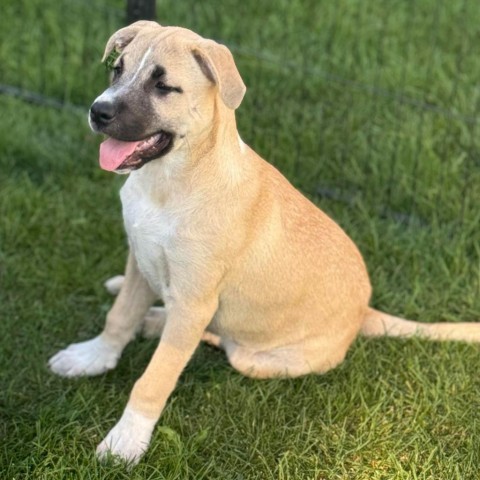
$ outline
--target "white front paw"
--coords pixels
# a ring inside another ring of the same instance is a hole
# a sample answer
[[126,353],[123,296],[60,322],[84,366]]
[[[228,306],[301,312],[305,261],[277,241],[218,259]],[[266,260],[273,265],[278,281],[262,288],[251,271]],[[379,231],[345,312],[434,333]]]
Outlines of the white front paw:
[[147,449],[149,445],[152,433],[156,420],[148,418],[127,406],[120,420],[113,428],[99,445],[96,451],[99,458],[102,459],[107,458],[109,454],[116,456],[132,464],[136,464]]
[[49,366],[52,371],[57,374],[64,377],[87,376],[99,375],[115,367],[122,351],[108,343],[99,336],[88,341],[72,344],[49,359]]

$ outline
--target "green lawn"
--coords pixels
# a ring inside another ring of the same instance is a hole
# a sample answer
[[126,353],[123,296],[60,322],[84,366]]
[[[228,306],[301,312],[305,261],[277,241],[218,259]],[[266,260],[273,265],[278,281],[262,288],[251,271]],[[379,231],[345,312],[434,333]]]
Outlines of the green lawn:
[[[36,0],[4,0],[0,17],[0,84],[14,85],[80,107],[60,109],[35,105],[0,94],[0,479],[9,479],[313,479],[409,479],[460,480],[480,478],[480,358],[479,346],[392,340],[357,340],[343,365],[328,374],[284,381],[256,381],[242,377],[229,366],[222,352],[201,345],[183,375],[155,431],[150,451],[130,473],[121,465],[101,465],[94,457],[95,447],[120,416],[134,382],[148,362],[156,342],[138,339],[129,346],[116,370],[97,378],[66,380],[51,375],[46,360],[60,348],[99,333],[112,300],[101,286],[106,277],[122,272],[126,251],[118,194],[123,179],[101,171],[97,165],[98,138],[89,133],[85,109],[107,82],[99,61],[107,36],[123,23],[123,1]],[[479,81],[478,30],[480,3],[472,0],[334,0],[223,0],[162,0],[157,3],[160,23],[183,25],[230,45],[249,90],[237,116],[243,139],[283,171],[292,182],[332,215],[358,244],[367,261],[374,288],[373,305],[392,313],[420,320],[480,321],[480,244]]]

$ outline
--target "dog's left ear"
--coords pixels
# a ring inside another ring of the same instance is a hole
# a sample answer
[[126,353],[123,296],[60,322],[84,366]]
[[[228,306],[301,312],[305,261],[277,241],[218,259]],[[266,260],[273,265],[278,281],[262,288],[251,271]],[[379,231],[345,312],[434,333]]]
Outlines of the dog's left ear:
[[228,108],[233,109],[238,108],[246,92],[246,88],[235,64],[232,54],[228,48],[212,40],[203,40],[193,47],[193,54],[195,59],[204,73],[210,81],[217,85],[221,99]]
[[119,30],[112,35],[108,41],[102,58],[102,64],[110,54],[114,51],[121,52],[134,38],[139,32],[141,30],[145,28],[154,28],[161,27],[157,22],[141,20]]

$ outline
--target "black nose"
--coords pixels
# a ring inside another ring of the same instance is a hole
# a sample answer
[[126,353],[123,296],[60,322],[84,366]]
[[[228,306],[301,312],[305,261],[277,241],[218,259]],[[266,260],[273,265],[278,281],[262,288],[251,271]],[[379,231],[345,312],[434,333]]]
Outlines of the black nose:
[[94,102],[90,109],[90,116],[92,120],[96,123],[105,125],[111,123],[115,117],[116,113],[116,107],[113,103],[104,101]]

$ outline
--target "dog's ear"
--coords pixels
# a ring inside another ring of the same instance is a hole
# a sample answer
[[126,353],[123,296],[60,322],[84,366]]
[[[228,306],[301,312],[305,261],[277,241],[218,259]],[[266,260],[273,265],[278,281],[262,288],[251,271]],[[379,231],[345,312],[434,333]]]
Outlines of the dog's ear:
[[108,41],[102,58],[103,63],[109,55],[114,51],[121,52],[133,39],[138,33],[141,29],[149,27],[158,27],[160,26],[157,22],[141,20],[119,30],[112,35]]
[[233,109],[238,108],[246,92],[246,88],[235,64],[232,54],[228,48],[212,40],[203,40],[194,46],[193,53],[195,59],[208,79],[217,85],[221,99],[228,108]]

